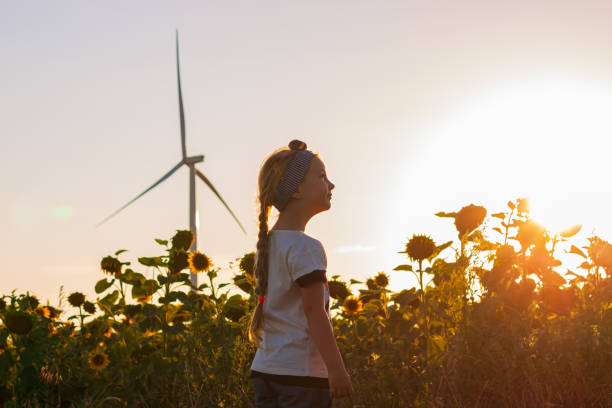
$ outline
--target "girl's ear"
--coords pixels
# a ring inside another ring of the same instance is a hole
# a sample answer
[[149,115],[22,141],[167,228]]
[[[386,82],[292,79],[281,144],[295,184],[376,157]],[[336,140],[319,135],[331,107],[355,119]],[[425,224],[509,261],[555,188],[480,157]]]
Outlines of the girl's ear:
[[302,193],[300,191],[300,186],[298,186],[296,190],[296,191],[289,197],[298,199],[302,198]]

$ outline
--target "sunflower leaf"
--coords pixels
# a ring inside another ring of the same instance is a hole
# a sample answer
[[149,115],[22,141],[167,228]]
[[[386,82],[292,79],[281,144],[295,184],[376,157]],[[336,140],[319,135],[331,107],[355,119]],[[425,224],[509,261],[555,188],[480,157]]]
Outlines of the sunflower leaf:
[[410,265],[407,264],[404,264],[396,266],[393,270],[402,271],[408,271],[412,272],[413,271],[413,267]]
[[583,251],[582,251],[574,245],[572,245],[570,250],[569,253],[571,253],[579,255],[586,259],[587,259],[587,256],[585,255]]
[[149,266],[152,267],[156,266],[165,267],[166,265],[163,261],[161,256],[157,256],[159,257],[140,257],[138,258],[138,262],[145,266]]
[[146,278],[142,274],[135,272],[131,269],[127,269],[120,277],[121,278],[119,279],[128,284],[135,285],[139,285],[146,281]]
[[106,280],[108,279],[104,278],[100,280],[95,284],[95,291],[98,295],[99,294],[103,292],[107,289],[114,283],[115,279],[110,280],[112,281],[108,281]]
[[113,305],[117,300],[119,296],[119,291],[115,290],[100,300],[99,302],[109,307]]
[[123,249],[116,251],[114,255],[117,256],[122,253],[125,252],[127,252],[127,249]]
[[452,212],[448,213],[444,212],[439,212],[434,214],[435,215],[439,217],[454,218],[457,214],[456,212]]

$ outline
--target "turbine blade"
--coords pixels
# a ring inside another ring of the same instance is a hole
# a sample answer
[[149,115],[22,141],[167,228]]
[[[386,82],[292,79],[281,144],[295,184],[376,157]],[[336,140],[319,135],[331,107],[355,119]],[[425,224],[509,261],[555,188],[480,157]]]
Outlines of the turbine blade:
[[149,191],[158,185],[169,177],[181,167],[185,162],[181,161],[160,179],[140,194],[123,206],[106,218],[96,225],[96,228],[102,224],[115,215],[135,201]]
[[235,215],[224,200],[223,199],[219,193],[206,176],[197,169],[195,169],[196,173],[208,186],[213,192],[220,200],[227,209],[238,224],[245,234],[247,234],[246,230],[244,228]]
[[179,104],[180,125],[181,135],[182,156],[184,160],[186,157],[186,152],[185,129],[185,123],[183,103],[181,87],[180,75],[179,62],[179,54],[178,33],[178,29],[176,32],[176,45],[177,67],[178,88]]

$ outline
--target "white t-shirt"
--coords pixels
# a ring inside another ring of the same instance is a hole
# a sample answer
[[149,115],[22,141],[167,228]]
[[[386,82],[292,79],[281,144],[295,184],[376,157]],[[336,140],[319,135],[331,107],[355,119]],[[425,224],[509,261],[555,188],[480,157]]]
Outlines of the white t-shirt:
[[[316,270],[327,270],[327,261],[325,252],[321,242],[300,231],[288,230],[270,230],[269,237],[268,284],[263,307],[263,323],[262,342],[255,355],[250,369],[264,373],[282,375],[306,376],[327,378],[328,374],[326,366],[311,335],[302,302],[300,288],[296,282],[297,279]],[[324,285],[324,300],[329,318],[329,293],[327,285]]]

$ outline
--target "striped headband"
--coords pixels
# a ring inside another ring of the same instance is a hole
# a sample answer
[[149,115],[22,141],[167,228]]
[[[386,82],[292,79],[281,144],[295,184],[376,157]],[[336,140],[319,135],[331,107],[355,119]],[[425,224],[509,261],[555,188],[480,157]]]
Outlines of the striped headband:
[[286,206],[289,200],[290,196],[294,193],[306,174],[309,167],[314,156],[314,153],[306,149],[307,144],[298,140],[292,140],[289,144],[290,150],[299,150],[292,159],[284,173],[280,182],[279,183],[277,193],[273,205],[281,212]]

